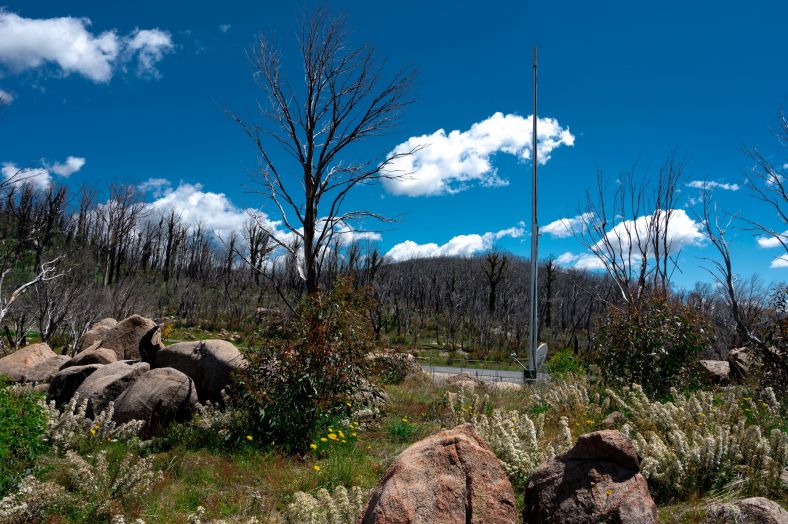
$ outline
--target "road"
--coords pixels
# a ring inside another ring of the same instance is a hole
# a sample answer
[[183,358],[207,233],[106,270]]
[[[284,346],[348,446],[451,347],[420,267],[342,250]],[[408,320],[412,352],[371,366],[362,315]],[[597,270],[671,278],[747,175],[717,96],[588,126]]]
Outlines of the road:
[[[523,383],[523,373],[520,371],[504,370],[467,368],[448,366],[440,366],[422,365],[426,372],[433,376],[433,379],[438,382],[442,382],[452,375],[464,373],[468,373],[475,376],[480,380],[487,382],[511,382],[521,384]],[[539,380],[546,380],[548,375],[540,373]]]

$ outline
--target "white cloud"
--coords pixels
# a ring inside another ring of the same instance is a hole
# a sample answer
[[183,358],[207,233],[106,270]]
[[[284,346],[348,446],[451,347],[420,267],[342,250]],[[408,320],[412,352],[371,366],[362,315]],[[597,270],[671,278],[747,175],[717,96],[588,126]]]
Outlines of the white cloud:
[[441,246],[435,243],[421,244],[408,240],[395,245],[386,253],[386,257],[394,262],[420,258],[447,257],[469,257],[492,248],[494,241],[504,237],[519,238],[525,233],[525,229],[521,226],[510,228],[495,232],[489,232],[482,235],[477,234],[457,235]]
[[556,263],[562,266],[585,270],[600,270],[605,268],[605,267],[601,260],[595,255],[588,253],[575,254],[571,252],[565,252],[556,259]]
[[224,33],[228,33],[232,26],[230,25],[232,24],[223,24],[219,25],[219,30]]
[[124,40],[126,52],[128,56],[132,57],[136,54],[138,64],[137,71],[139,75],[158,77],[159,73],[155,65],[162,60],[164,54],[173,50],[173,46],[171,35],[167,32],[158,29],[148,30],[144,30],[136,29],[131,35]]
[[[769,186],[774,186],[782,183],[786,179],[782,174],[770,172],[766,178],[766,184]],[[784,164],[783,167],[784,170],[788,170],[788,164]]]
[[140,72],[153,74],[155,65],[165,53],[174,47],[169,33],[158,29],[146,30],[137,30],[125,37],[119,36],[115,30],[94,34],[88,29],[92,22],[87,18],[64,17],[43,19],[24,18],[6,11],[0,11],[0,64],[15,72],[39,68],[50,63],[56,64],[65,76],[75,72],[96,82],[108,82],[119,65],[137,57]]
[[11,104],[14,100],[14,96],[10,93],[9,92],[2,89],[0,89],[0,103],[7,104]]
[[[222,237],[226,237],[233,232],[240,232],[249,218],[251,209],[243,209],[236,207],[224,193],[219,193],[203,191],[201,184],[190,184],[181,182],[176,188],[168,187],[164,190],[162,195],[146,206],[152,216],[167,215],[173,208],[180,216],[184,223],[194,226],[198,224]],[[259,216],[261,221],[267,221],[275,231],[278,222],[270,221],[265,213],[254,211]]]
[[[405,155],[394,160],[385,168],[386,173],[402,176],[395,180],[384,180],[384,186],[392,194],[412,196],[425,196],[459,192],[476,184],[484,186],[498,186],[507,185],[508,181],[500,176],[491,162],[491,157],[498,152],[513,155],[522,160],[531,159],[532,116],[525,117],[497,112],[490,117],[472,125],[468,131],[455,130],[448,133],[442,128],[429,135],[415,136],[396,146],[390,155]],[[552,151],[562,145],[573,146],[575,138],[568,129],[562,128],[556,119],[549,118],[538,118],[537,150],[539,161],[542,165],[549,159]],[[405,154],[414,150],[413,154]]]
[[541,232],[551,235],[554,238],[567,238],[583,231],[588,221],[594,217],[594,213],[586,212],[571,218],[563,218],[554,221],[541,228]]
[[157,198],[163,195],[166,190],[171,188],[171,184],[169,180],[164,178],[149,178],[149,179],[141,183],[137,186],[137,190],[142,193],[146,193],[150,192],[153,196]]
[[[756,239],[759,247],[764,248],[774,248],[779,247],[783,245],[780,240],[777,236],[769,236],[765,237],[759,237]],[[785,231],[779,235],[783,240],[783,242],[788,242],[788,231]]]
[[63,164],[58,162],[51,166],[51,171],[60,176],[67,177],[79,171],[86,163],[86,158],[80,157],[68,156]]
[[771,261],[770,267],[774,269],[781,268],[788,268],[788,254],[784,254]]
[[730,191],[737,191],[741,188],[738,184],[732,183],[728,183],[712,181],[700,180],[696,180],[685,184],[689,187],[703,190],[707,190],[720,189]]
[[0,171],[5,181],[9,181],[13,185],[19,187],[25,184],[30,184],[35,188],[41,190],[47,190],[51,185],[53,180],[48,170],[44,168],[20,168],[15,164],[6,162],[2,164]]
[[[602,238],[590,248],[591,253],[575,254],[568,252],[563,254],[557,259],[558,263],[567,266],[572,266],[579,269],[604,269],[604,265],[594,253],[598,253],[606,258],[613,256],[620,262],[627,263],[631,246],[633,250],[632,261],[640,261],[640,246],[645,249],[650,258],[653,254],[651,241],[648,237],[650,226],[655,220],[664,223],[668,218],[668,214],[662,210],[652,215],[639,216],[636,220],[629,220],[621,221],[605,233],[611,247],[609,249]],[[691,219],[683,209],[674,209],[670,213],[667,229],[668,252],[675,254],[685,247],[702,245],[705,239],[701,224]]]

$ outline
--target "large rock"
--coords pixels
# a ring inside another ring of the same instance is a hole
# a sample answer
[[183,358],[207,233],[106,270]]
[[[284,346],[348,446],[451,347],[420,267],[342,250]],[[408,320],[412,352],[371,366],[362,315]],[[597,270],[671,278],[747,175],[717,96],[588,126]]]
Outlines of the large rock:
[[118,360],[115,351],[111,349],[99,347],[99,342],[96,343],[80,352],[60,367],[63,369],[73,366],[83,366],[91,364],[109,364]]
[[75,392],[82,398],[88,398],[87,416],[92,417],[101,412],[124,391],[129,387],[141,376],[150,369],[149,364],[140,362],[136,363],[124,361],[119,361],[102,366],[87,377]]
[[475,390],[481,383],[477,377],[467,372],[451,375],[446,381],[447,386],[452,386],[471,391]]
[[100,345],[115,351],[118,360],[128,359],[152,361],[153,355],[161,346],[159,328],[153,320],[137,315],[132,315],[112,327],[103,334]]
[[352,402],[352,419],[368,422],[379,418],[385,413],[388,400],[388,395],[384,389],[366,379],[362,378],[359,382],[353,389]]
[[747,347],[741,347],[730,350],[726,358],[729,363],[730,369],[730,375],[733,380],[741,382],[750,374],[750,372],[757,362],[755,354]]
[[520,391],[524,389],[521,384],[507,381],[496,381],[488,384],[488,386],[491,391],[504,392],[515,392]]
[[777,503],[762,497],[754,497],[727,503],[712,504],[707,510],[707,523],[724,524],[744,523],[751,524],[788,524],[788,512]]
[[34,371],[37,366],[42,365],[46,368],[46,363],[57,356],[46,343],[38,343],[29,345],[16,351],[15,352],[0,359],[0,377],[4,377],[13,381],[33,381],[32,377],[35,373],[37,376],[41,370]]
[[475,432],[470,424],[464,424],[453,429],[440,432],[414,444],[401,453],[379,482],[360,520],[360,524],[508,524],[518,522],[513,489],[498,460],[484,441]]
[[173,368],[156,368],[145,373],[128,388],[115,400],[114,409],[114,420],[119,423],[123,423],[133,420],[145,420],[144,432],[151,434],[171,421],[184,421],[190,417],[198,400],[196,389],[193,381],[188,376]]
[[603,430],[581,436],[575,446],[567,452],[540,465],[529,478],[524,498],[523,523],[528,524],[540,523],[585,524],[604,522],[626,524],[646,524],[657,523],[657,508],[649,493],[646,480],[639,472],[639,458],[631,441],[617,430]]
[[56,355],[56,356],[39,363],[30,369],[24,378],[25,381],[36,382],[49,382],[58,372],[62,365],[69,361],[70,357],[63,355]]
[[62,369],[51,379],[47,393],[47,400],[54,400],[57,406],[60,407],[70,401],[74,394],[86,378],[102,366],[99,364],[92,364],[81,366],[73,366]]
[[83,350],[94,345],[94,344],[99,343],[107,332],[119,322],[112,318],[105,318],[93,324],[89,330],[83,335],[79,349]]
[[401,353],[391,350],[371,354],[367,357],[373,370],[384,382],[397,384],[408,378],[417,377],[426,377],[427,375],[424,370],[412,354],[406,353]]
[[239,351],[232,343],[221,340],[206,340],[191,342],[183,342],[172,345],[158,351],[155,356],[155,367],[170,367],[178,370],[190,377],[195,383],[200,402],[221,402],[221,391],[230,384],[232,372],[245,365],[245,360]]
[[729,378],[731,368],[729,361],[707,360],[700,360],[699,363],[705,381],[713,385],[718,385],[727,383]]

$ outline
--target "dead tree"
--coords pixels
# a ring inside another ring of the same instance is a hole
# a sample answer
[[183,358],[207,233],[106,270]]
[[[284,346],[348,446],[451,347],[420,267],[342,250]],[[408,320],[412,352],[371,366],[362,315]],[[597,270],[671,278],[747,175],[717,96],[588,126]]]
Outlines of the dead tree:
[[[765,204],[773,212],[777,222],[775,226],[759,222],[744,217],[740,219],[746,223],[748,229],[758,231],[774,239],[785,251],[784,257],[788,257],[788,183],[776,164],[755,148],[751,148],[746,151],[756,164],[754,174],[747,177],[748,185],[756,198]],[[780,129],[777,136],[782,146],[788,148],[788,120],[782,111],[779,118]]]
[[[317,290],[320,276],[320,260],[324,250],[331,245],[338,228],[348,228],[362,220],[385,218],[369,210],[344,211],[343,206],[348,195],[358,186],[403,175],[388,173],[385,169],[398,155],[378,160],[346,160],[349,147],[370,137],[380,135],[393,128],[401,111],[410,102],[406,97],[413,74],[399,73],[386,83],[382,80],[381,64],[376,61],[372,48],[366,46],[355,48],[348,46],[343,20],[330,18],[324,11],[319,11],[304,23],[299,40],[303,71],[303,86],[296,90],[282,75],[279,51],[264,38],[260,38],[255,49],[255,77],[268,97],[266,110],[261,104],[261,116],[269,118],[269,124],[250,123],[233,115],[254,143],[260,156],[261,193],[273,202],[287,231],[286,236],[276,231],[262,215],[252,215],[259,225],[282,250],[290,251],[292,243],[288,237],[298,237],[302,251],[299,258],[299,272],[308,294]],[[295,164],[280,163],[274,153],[275,146],[281,147]]]
[[601,264],[616,284],[623,299],[628,304],[637,304],[647,291],[666,292],[672,273],[677,265],[677,254],[671,242],[670,225],[673,218],[676,192],[683,167],[671,157],[660,169],[656,184],[650,186],[644,178],[635,177],[634,169],[621,177],[611,199],[607,197],[608,191],[602,175],[598,173],[597,194],[587,193],[585,211],[579,216],[580,226],[571,231]]
[[62,274],[56,273],[58,264],[63,257],[60,256],[50,261],[42,263],[39,270],[32,279],[18,286],[8,295],[4,294],[2,288],[5,281],[14,268],[14,266],[4,268],[0,274],[0,325],[2,325],[5,318],[14,304],[30,287],[42,282],[50,281],[60,277]]
[[508,260],[506,256],[497,252],[491,252],[484,257],[483,270],[487,280],[489,288],[488,301],[488,313],[495,313],[497,300],[496,293],[498,286],[504,277],[504,272],[506,268]]

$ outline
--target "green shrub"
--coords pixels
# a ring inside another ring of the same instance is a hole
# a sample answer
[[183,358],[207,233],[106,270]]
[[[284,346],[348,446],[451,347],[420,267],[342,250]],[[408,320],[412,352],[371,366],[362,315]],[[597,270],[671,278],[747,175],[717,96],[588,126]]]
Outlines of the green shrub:
[[6,493],[18,483],[25,474],[29,473],[36,459],[48,447],[44,437],[47,429],[47,419],[45,409],[42,405],[40,395],[28,388],[10,387],[0,381],[0,497]]
[[352,403],[352,394],[368,374],[366,354],[372,346],[372,332],[366,315],[368,295],[362,291],[354,290],[347,282],[341,281],[329,292],[318,292],[304,299],[285,339],[269,340],[262,348],[247,355],[248,364],[238,375],[239,404],[250,414],[250,433],[261,442],[274,443],[291,452],[306,451],[322,429],[339,417],[348,417]]
[[586,373],[586,369],[584,364],[576,354],[569,348],[565,348],[552,354],[545,364],[545,371],[552,376],[562,376],[568,374],[572,374],[581,375]]
[[402,441],[409,441],[418,433],[419,429],[416,425],[411,423],[408,419],[408,417],[404,417],[400,418],[390,419],[386,425],[386,430],[388,434],[393,440]]
[[599,329],[592,358],[604,379],[611,384],[626,386],[636,383],[641,385],[647,394],[659,397],[664,397],[679,375],[688,372],[699,352],[710,347],[712,342],[704,319],[698,312],[673,300],[660,296],[653,296],[644,299],[639,303],[621,309],[610,305]]

